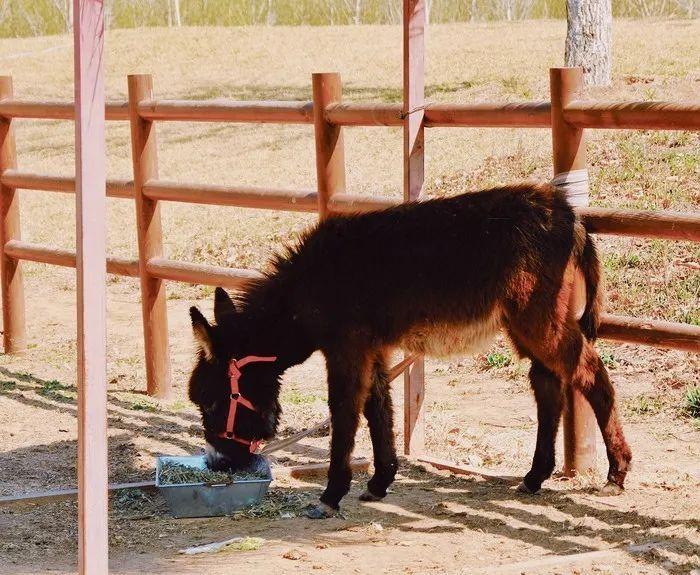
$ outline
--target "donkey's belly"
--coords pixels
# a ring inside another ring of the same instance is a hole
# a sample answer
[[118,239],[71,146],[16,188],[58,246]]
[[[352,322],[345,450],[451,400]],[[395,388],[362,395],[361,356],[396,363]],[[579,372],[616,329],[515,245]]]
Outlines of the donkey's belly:
[[489,347],[500,327],[500,315],[495,311],[485,317],[466,324],[451,324],[439,323],[416,326],[409,331],[401,338],[399,346],[409,352],[436,357],[447,357],[459,354],[460,355],[474,354],[485,350]]

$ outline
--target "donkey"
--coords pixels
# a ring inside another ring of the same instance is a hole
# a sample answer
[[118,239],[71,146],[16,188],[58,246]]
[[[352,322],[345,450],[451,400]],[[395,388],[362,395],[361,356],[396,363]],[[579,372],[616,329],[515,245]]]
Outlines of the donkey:
[[367,419],[373,447],[374,471],[361,500],[383,499],[397,472],[392,406],[387,374],[390,352],[397,348],[421,355],[438,356],[472,353],[485,347],[500,328],[504,330],[518,354],[531,360],[529,377],[537,405],[538,423],[536,447],[531,467],[518,489],[534,495],[555,468],[555,442],[566,385],[578,388],[592,405],[606,445],[609,467],[606,494],[622,491],[632,454],[625,440],[615,405],[615,394],[605,368],[594,347],[601,305],[600,268],[594,243],[561,192],[548,185],[522,184],[398,206],[376,212],[330,217],[304,234],[297,244],[275,258],[263,279],[251,281],[233,301],[221,287],[215,291],[214,326],[194,306],[189,310],[199,351],[189,384],[189,398],[201,409],[208,462],[214,468],[240,468],[251,464],[258,441],[274,438],[280,417],[280,377],[289,368],[304,361],[318,349],[326,358],[332,430],[327,488],[308,515],[316,519],[334,514],[350,488],[352,473],[349,464],[361,411]]

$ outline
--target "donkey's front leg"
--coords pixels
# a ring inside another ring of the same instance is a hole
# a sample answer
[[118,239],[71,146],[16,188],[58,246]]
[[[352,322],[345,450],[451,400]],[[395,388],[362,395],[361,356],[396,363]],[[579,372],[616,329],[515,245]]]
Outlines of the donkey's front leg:
[[343,350],[332,354],[326,353],[328,380],[329,406],[331,417],[331,444],[330,463],[327,486],[320,499],[320,504],[308,511],[307,516],[314,519],[328,517],[334,514],[339,508],[340,500],[349,492],[352,476],[350,457],[353,449],[361,411],[366,399],[370,385],[371,361],[369,354]]

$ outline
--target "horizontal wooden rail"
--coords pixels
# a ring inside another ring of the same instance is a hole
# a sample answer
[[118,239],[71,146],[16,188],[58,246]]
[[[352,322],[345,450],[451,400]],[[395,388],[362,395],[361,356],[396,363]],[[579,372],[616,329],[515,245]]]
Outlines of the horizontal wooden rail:
[[140,103],[138,107],[139,116],[147,120],[181,121],[273,123],[284,124],[313,124],[312,112],[313,108],[312,102],[269,101],[198,101],[176,100],[157,100]]
[[[4,186],[15,189],[46,191],[68,193],[75,193],[75,177],[52,176],[22,172],[15,170],[7,170],[0,175],[0,180]],[[119,179],[107,181],[106,195],[109,197],[129,199],[134,199],[133,183],[131,180]]]
[[[75,116],[75,107],[73,102],[37,102],[25,101],[7,100],[0,103],[0,116],[14,118],[37,119],[64,120],[74,120]],[[119,121],[124,121],[128,120],[128,108],[126,102],[114,102],[107,103],[105,112],[107,120]]]
[[[75,268],[76,264],[76,256],[74,251],[61,248],[50,247],[17,240],[11,240],[5,244],[5,251],[6,255],[15,259]],[[116,275],[135,277],[139,277],[138,261],[119,257],[108,257],[106,264],[108,273]]]
[[230,268],[185,262],[160,258],[153,258],[147,264],[148,273],[160,279],[196,284],[200,284],[225,287],[235,289],[241,287],[251,280],[259,279],[263,277],[261,273],[256,271],[236,268]]
[[336,213],[354,213],[385,209],[390,207],[397,206],[403,203],[398,199],[387,197],[382,197],[364,196],[352,194],[338,194],[330,198],[328,205],[329,210]]
[[581,128],[625,129],[666,130],[700,130],[700,103],[686,104],[663,102],[653,102],[598,103],[586,101],[573,101],[564,108],[564,117],[568,123]]
[[251,187],[239,187],[216,185],[203,185],[168,182],[159,180],[148,182],[143,188],[143,192],[149,199],[213,205],[234,206],[261,209],[267,209],[306,212],[316,212],[318,205],[318,193],[312,190],[300,191],[281,190]]
[[[549,102],[526,102],[524,103],[488,104],[430,104],[425,106],[425,126],[430,127],[475,127],[546,128],[551,125],[551,108]],[[339,103],[330,105],[325,112],[326,119],[333,124],[347,126],[402,126],[404,121],[401,104],[373,104]]]
[[456,105],[457,104],[431,104],[425,107],[425,127],[478,127],[535,128],[546,128],[551,126],[551,107],[549,102],[523,102],[521,103]]
[[[690,351],[700,352],[700,327],[685,324],[604,314],[600,330],[601,338]],[[262,274],[252,270],[198,264],[158,258],[150,260],[147,265],[148,272],[156,277],[167,280],[226,287],[235,289],[241,287],[249,281],[261,278]],[[49,247],[11,239],[5,246],[5,253],[12,258],[67,267],[75,267],[76,257],[74,252],[66,249]],[[138,261],[124,258],[110,257],[107,260],[107,271],[112,274],[133,277],[138,277]],[[415,358],[411,356],[407,358],[392,370],[392,375],[400,368],[413,362]]]
[[[156,100],[143,102],[139,107],[139,114],[146,120],[304,124],[313,124],[313,103],[308,101],[216,101]],[[642,102],[600,103],[585,101],[574,101],[564,108],[564,117],[568,123],[581,128],[681,130],[700,130],[700,104],[683,104],[668,102]],[[551,126],[551,107],[549,102],[523,102],[498,104],[430,104],[425,107],[425,127],[482,127],[545,128]],[[401,106],[397,104],[367,103],[343,103],[330,105],[325,112],[329,123],[348,126],[401,126],[403,121]],[[66,120],[74,120],[74,103],[6,100],[0,103],[0,116],[12,118]],[[128,121],[128,107],[126,102],[113,102],[106,105],[106,120]]]
[[607,314],[603,314],[599,333],[600,337],[606,339],[675,349],[693,352],[700,352],[700,327],[687,324]]
[[578,208],[577,211],[589,232],[595,233],[663,239],[700,241],[700,215],[688,213],[668,212],[657,212],[611,209],[610,208]]
[[352,103],[335,103],[328,106],[325,110],[325,117],[328,122],[335,125],[346,126],[403,126],[402,107],[400,104],[374,104]]

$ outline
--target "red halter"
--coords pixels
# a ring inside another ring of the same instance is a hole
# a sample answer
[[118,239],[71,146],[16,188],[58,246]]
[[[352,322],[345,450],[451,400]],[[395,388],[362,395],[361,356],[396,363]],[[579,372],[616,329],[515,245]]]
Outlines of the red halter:
[[217,434],[219,438],[230,439],[249,446],[250,453],[254,453],[260,445],[261,440],[249,440],[238,437],[234,434],[234,427],[238,403],[253,411],[257,412],[257,410],[251,402],[242,396],[239,390],[239,380],[242,374],[241,369],[246,365],[250,363],[261,362],[274,362],[278,358],[274,357],[247,356],[239,360],[234,359],[230,361],[229,370],[230,384],[231,390],[229,411],[226,424],[226,431]]

